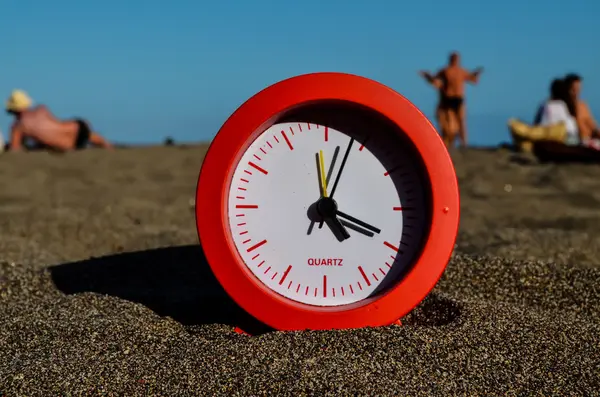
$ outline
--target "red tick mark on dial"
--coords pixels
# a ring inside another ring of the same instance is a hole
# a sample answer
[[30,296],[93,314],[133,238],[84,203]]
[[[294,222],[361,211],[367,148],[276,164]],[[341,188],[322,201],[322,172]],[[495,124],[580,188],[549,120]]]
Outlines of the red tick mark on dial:
[[243,196],[236,196],[236,199],[244,200],[246,198]]
[[252,167],[264,174],[267,175],[268,173],[267,171],[259,166],[252,162],[247,163]]
[[275,277],[276,277],[278,273],[276,271],[271,278],[272,281]]
[[248,239],[244,241],[241,243],[245,244],[251,241],[251,239]]
[[234,208],[241,209],[258,209],[258,205],[253,205],[247,204],[249,205],[245,205],[239,204],[241,205],[236,205],[236,207]]
[[264,274],[268,273],[270,271],[271,267],[269,266],[264,272]]
[[254,153],[254,157],[258,160],[260,161],[262,159],[260,157],[255,154]]
[[253,258],[252,256],[252,260],[255,260],[258,256],[259,258],[260,254],[256,254]]
[[[364,271],[362,267],[360,266],[358,266],[358,269],[362,276],[366,282],[369,287],[371,284]],[[359,286],[360,288],[360,284],[359,282]],[[362,288],[361,289],[362,291]]]
[[247,252],[250,252],[258,248],[267,243],[267,240],[264,240],[252,246],[247,249]]
[[240,178],[241,181],[245,183],[249,183],[249,181],[243,178]]
[[352,285],[349,285],[349,287],[352,295],[353,293],[354,295],[354,291]]
[[300,124],[298,124],[298,129],[299,127],[300,132],[302,132],[302,128]]
[[345,295],[344,288],[345,287],[341,287],[341,293],[343,297]]
[[[288,274],[292,268],[292,265],[289,265],[288,267],[283,274],[283,275],[279,283],[279,285],[282,285],[285,279],[287,278]],[[290,284],[291,286],[291,281]],[[289,289],[289,286],[288,287]]]
[[290,288],[292,285],[293,281],[290,281],[287,287],[287,289],[291,289]]
[[396,247],[388,242],[386,240],[383,244],[392,249],[395,251],[398,251],[398,247]]
[[311,129],[310,124],[311,123],[307,123],[307,127],[309,131]]
[[328,140],[328,128],[329,127],[325,126],[324,137],[326,143]]
[[270,142],[268,141],[267,140],[267,145],[272,149],[273,148]]
[[294,131],[293,131],[292,127],[289,127],[291,134],[294,135]]
[[399,169],[400,168],[402,167],[400,166],[396,166],[392,168],[384,173],[384,176],[388,176],[392,173]]
[[244,170],[244,172],[250,175],[252,175],[252,172],[247,170]]
[[266,154],[266,151],[262,148],[259,149],[261,150],[263,154]]
[[393,207],[393,210],[396,211],[401,211],[404,209],[401,207]]
[[365,147],[365,145],[368,141],[371,136],[372,135],[367,135],[367,136],[359,148],[359,151],[362,151]]
[[257,266],[259,268],[266,262],[264,260],[260,262]]
[[381,273],[381,274],[385,276],[386,273],[384,272],[382,268],[379,268],[379,270]]
[[273,136],[273,137],[277,143],[280,143],[277,137],[275,136]]
[[296,293],[298,293],[301,287],[301,284],[298,284],[296,291]]
[[281,131],[281,133],[287,144],[290,149],[290,150],[294,150],[294,149],[289,140],[284,131]]
[[372,273],[373,278],[377,281],[379,281],[379,279],[377,277],[375,273]]

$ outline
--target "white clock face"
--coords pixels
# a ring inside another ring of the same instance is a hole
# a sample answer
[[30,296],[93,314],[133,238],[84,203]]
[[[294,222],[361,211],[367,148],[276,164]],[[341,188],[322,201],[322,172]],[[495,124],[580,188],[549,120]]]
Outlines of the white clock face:
[[419,252],[426,230],[428,208],[425,200],[424,185],[419,166],[412,158],[411,150],[393,132],[365,135],[359,139],[325,126],[303,122],[287,122],[273,125],[255,139],[243,154],[233,174],[228,199],[228,213],[231,236],[242,260],[249,269],[266,287],[291,300],[315,306],[339,306],[360,301],[382,290],[407,270]]

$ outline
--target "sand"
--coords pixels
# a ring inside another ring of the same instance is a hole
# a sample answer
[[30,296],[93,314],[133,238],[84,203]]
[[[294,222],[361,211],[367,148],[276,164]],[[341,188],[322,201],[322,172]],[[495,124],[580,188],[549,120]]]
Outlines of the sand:
[[271,332],[251,337],[235,333],[232,324],[245,318],[214,281],[198,246],[193,211],[196,180],[206,146],[178,146],[79,152],[62,155],[45,153],[5,153],[0,158],[0,396],[85,396],[300,395],[463,396],[487,395],[600,396],[600,166],[523,164],[504,151],[467,150],[453,153],[462,195],[462,216],[457,248],[440,283],[420,306],[403,319],[403,326],[343,331]]

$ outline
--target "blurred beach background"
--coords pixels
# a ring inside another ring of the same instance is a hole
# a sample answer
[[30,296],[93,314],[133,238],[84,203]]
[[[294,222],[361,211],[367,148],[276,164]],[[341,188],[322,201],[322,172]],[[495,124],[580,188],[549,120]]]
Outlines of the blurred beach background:
[[[0,92],[4,99],[14,87],[26,90],[36,102],[48,105],[60,117],[84,116],[111,141],[130,144],[150,144],[162,142],[167,135],[178,141],[210,141],[228,116],[250,96],[274,82],[299,74],[322,71],[350,72],[378,80],[406,96],[432,120],[438,94],[416,74],[421,69],[436,70],[445,64],[450,51],[459,50],[466,68],[486,67],[478,86],[467,88],[467,104],[470,145],[490,146],[509,139],[505,121],[512,116],[531,122],[539,104],[547,97],[550,80],[573,71],[584,77],[583,95],[597,115],[600,110],[600,61],[598,23],[600,4],[592,0],[522,1],[513,0],[483,3],[473,0],[401,2],[395,1],[320,1],[284,2],[271,0],[206,2],[142,0],[89,2],[71,0],[45,1],[8,1],[3,2],[0,30],[4,43],[0,60]],[[10,120],[5,114],[0,114],[0,128],[7,138]]]

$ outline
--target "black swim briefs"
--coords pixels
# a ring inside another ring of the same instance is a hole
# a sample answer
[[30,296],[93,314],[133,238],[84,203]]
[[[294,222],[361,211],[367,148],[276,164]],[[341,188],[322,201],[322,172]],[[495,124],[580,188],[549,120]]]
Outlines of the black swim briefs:
[[91,133],[91,131],[87,122],[81,119],[77,119],[75,120],[78,125],[78,131],[75,140],[75,149],[84,149],[88,145]]
[[443,109],[458,111],[463,103],[464,99],[462,97],[458,96],[442,96],[440,102],[440,107]]

